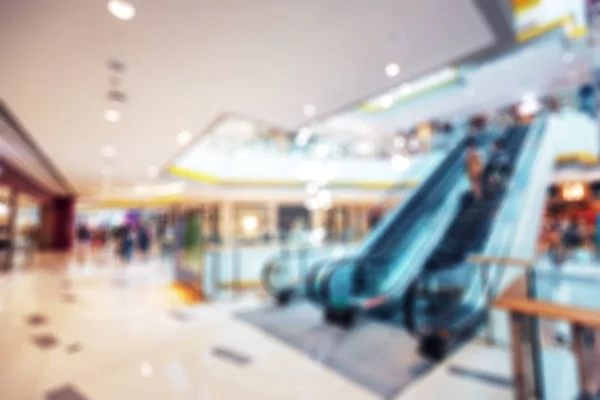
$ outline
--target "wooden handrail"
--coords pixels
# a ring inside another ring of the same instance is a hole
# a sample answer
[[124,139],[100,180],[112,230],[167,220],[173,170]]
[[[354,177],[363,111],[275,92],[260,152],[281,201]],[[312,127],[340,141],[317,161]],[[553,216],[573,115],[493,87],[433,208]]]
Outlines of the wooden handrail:
[[561,305],[549,302],[527,298],[525,278],[522,278],[513,283],[508,289],[504,291],[501,295],[495,302],[494,306],[512,313],[516,313],[548,319],[560,320],[564,320],[576,325],[580,325],[594,329],[600,329],[600,308],[597,310],[566,305]]
[[475,254],[468,257],[468,262],[476,264],[485,265],[495,265],[499,266],[512,267],[528,268],[533,267],[534,261],[529,259],[518,258],[498,256],[489,256],[481,254]]

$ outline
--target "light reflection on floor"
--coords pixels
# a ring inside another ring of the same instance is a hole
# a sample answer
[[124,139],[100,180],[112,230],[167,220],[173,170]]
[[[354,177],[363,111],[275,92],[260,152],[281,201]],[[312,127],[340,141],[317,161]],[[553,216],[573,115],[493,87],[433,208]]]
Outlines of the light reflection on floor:
[[[49,392],[57,389],[74,390],[89,400],[152,399],[329,399],[333,398],[370,399],[376,398],[363,389],[300,355],[278,342],[231,317],[231,313],[243,307],[255,307],[262,300],[246,298],[243,302],[230,301],[217,305],[192,304],[170,285],[171,270],[157,263],[135,263],[129,266],[83,265],[54,257],[38,257],[35,268],[0,277],[0,353],[0,396],[3,400],[44,399]],[[217,346],[247,355],[250,361],[245,365],[239,365],[221,357],[215,357],[211,350]],[[56,342],[44,349],[33,344],[33,336],[52,336]],[[48,322],[36,326],[26,323],[32,315],[43,315]]]

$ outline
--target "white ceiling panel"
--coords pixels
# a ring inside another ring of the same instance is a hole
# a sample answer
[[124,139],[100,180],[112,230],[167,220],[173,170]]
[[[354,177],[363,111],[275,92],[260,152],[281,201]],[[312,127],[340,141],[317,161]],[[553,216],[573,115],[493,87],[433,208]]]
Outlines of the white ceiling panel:
[[[294,128],[305,123],[302,106],[314,103],[318,115],[331,113],[410,78],[493,45],[496,38],[473,1],[463,0],[311,0],[293,1],[271,0],[228,0],[210,1],[188,0],[133,0],[138,12],[132,21],[120,21],[109,15],[104,0],[0,0],[0,95],[55,162],[81,192],[100,184],[103,161],[100,148],[109,143],[118,149],[114,165],[115,183],[126,184],[144,180],[149,166],[161,165],[178,150],[176,134],[185,128],[198,135],[218,116],[225,112],[236,112],[286,128]],[[110,124],[103,120],[109,76],[106,61],[115,57],[127,64],[122,87],[129,97],[121,123]],[[392,80],[384,75],[384,66],[392,61],[398,63],[403,71]]]

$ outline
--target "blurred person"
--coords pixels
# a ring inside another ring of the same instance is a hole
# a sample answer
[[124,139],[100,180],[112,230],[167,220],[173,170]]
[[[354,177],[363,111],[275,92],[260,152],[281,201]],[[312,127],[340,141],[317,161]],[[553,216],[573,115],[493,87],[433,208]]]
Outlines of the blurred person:
[[554,266],[558,267],[562,266],[566,259],[566,253],[562,238],[563,233],[563,229],[561,225],[558,221],[550,221],[548,229],[548,254],[551,262]]
[[143,222],[137,229],[136,241],[137,247],[143,260],[146,261],[148,260],[151,247],[151,237],[149,229]]
[[417,131],[417,136],[420,146],[420,152],[427,153],[431,150],[433,137],[433,130],[431,125],[427,124],[419,127]]
[[119,243],[119,254],[123,262],[128,263],[132,260],[135,247],[135,234],[132,226],[124,226],[122,231]]
[[378,224],[381,219],[383,213],[381,209],[378,207],[376,207],[371,210],[370,211],[368,215],[368,224],[369,230],[373,230]]
[[86,223],[81,223],[77,226],[76,233],[76,237],[77,241],[76,244],[76,258],[80,264],[84,264],[87,259],[89,255],[91,244],[91,233]]
[[561,239],[563,245],[566,252],[566,257],[568,257],[578,248],[582,246],[583,242],[583,238],[581,229],[578,219],[572,218],[565,224],[563,230]]
[[175,248],[175,230],[172,224],[167,224],[165,227],[163,236],[161,242],[161,255],[162,261],[168,260],[173,253]]
[[476,200],[480,200],[482,197],[482,182],[483,164],[482,157],[479,151],[475,137],[469,137],[467,141],[467,149],[464,160],[466,172],[469,179],[473,195]]
[[490,192],[494,193],[504,188],[506,183],[506,180],[509,174],[509,160],[508,155],[505,150],[505,143],[503,139],[496,139],[493,144],[491,153],[487,164],[484,169],[482,178],[484,185]]

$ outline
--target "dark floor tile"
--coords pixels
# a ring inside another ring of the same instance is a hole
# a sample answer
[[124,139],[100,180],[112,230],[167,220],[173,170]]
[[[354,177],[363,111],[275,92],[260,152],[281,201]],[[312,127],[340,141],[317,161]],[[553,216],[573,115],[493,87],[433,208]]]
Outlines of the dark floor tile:
[[175,319],[180,322],[187,322],[191,320],[193,318],[189,314],[179,310],[175,310],[170,312],[171,317]]
[[57,389],[50,392],[46,393],[46,400],[90,400],[89,398],[84,396],[77,391],[74,387],[69,385]]
[[69,293],[63,295],[63,301],[67,303],[75,303],[77,300],[77,296],[73,294]]
[[58,340],[54,335],[50,334],[41,334],[33,337],[33,343],[43,350],[50,349],[58,345]]
[[214,347],[212,350],[212,354],[216,357],[229,362],[236,364],[240,366],[245,366],[253,361],[250,356],[242,354],[236,350],[230,348],[224,347]]
[[82,350],[82,346],[81,343],[79,343],[75,342],[77,343],[72,343],[67,345],[66,348],[66,352],[69,354],[73,354],[78,352]]
[[31,326],[39,326],[47,324],[48,320],[48,319],[45,315],[39,314],[33,314],[27,317],[27,324]]

